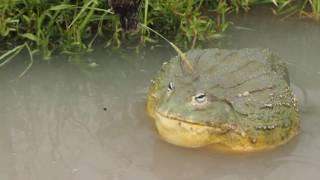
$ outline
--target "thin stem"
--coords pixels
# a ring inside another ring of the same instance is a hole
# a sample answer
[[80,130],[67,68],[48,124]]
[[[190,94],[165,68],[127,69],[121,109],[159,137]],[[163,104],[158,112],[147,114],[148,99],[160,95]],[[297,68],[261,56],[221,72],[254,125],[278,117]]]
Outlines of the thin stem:
[[0,61],[6,58],[7,57],[8,57],[4,62],[0,63],[0,68],[7,64],[8,63],[18,54],[19,54],[22,49],[23,49],[24,45],[20,45],[8,51],[2,55],[0,57]]
[[26,68],[18,77],[18,78],[22,78],[28,71],[32,66],[34,61],[33,56],[33,54],[28,44],[26,43],[25,42],[24,47],[26,47],[27,48],[30,60],[30,62],[28,66]]
[[175,50],[181,58],[183,61],[192,72],[194,72],[194,70],[190,62],[187,58],[185,54],[174,44],[162,35],[156,31],[149,27],[145,25],[140,23],[140,26],[149,30],[156,34],[170,44]]

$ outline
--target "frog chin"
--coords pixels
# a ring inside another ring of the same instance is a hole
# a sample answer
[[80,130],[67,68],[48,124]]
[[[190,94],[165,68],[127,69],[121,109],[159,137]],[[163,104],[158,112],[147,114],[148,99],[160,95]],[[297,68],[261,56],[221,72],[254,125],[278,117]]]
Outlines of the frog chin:
[[212,137],[213,132],[218,130],[216,129],[218,128],[191,123],[184,121],[169,118],[165,116],[160,113],[156,113],[155,123],[158,131],[162,138],[165,140],[170,143],[178,146],[194,148],[206,146],[213,143],[219,143],[220,140]]

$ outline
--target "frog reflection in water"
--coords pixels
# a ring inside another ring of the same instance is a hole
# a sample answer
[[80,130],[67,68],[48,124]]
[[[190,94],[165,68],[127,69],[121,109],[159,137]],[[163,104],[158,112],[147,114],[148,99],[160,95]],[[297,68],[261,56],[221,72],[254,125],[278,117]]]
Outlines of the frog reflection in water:
[[177,57],[164,64],[161,69],[152,81],[149,90],[147,102],[147,111],[154,120],[158,131],[166,142],[185,147],[201,147],[210,145],[232,151],[254,151],[272,148],[287,142],[299,132],[299,114],[296,100],[290,88],[288,73],[286,66],[280,59],[268,50],[260,49],[225,50],[218,49],[190,50],[186,55],[193,67],[193,71],[188,71],[183,63]]

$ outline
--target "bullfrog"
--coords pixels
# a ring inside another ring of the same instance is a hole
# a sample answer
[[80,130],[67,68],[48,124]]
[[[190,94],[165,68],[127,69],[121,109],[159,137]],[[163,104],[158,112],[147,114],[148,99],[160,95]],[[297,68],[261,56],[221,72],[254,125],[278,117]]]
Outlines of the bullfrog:
[[157,131],[165,141],[178,146],[194,148],[209,146],[220,148],[224,150],[246,152],[269,149],[276,147],[287,142],[299,133],[299,112],[296,99],[290,87],[290,81],[286,64],[276,55],[267,49],[248,48],[235,50],[219,49],[205,49],[189,51],[185,54],[192,68],[188,67],[178,56],[163,64],[160,70],[151,81],[147,99],[147,112],[154,120]]

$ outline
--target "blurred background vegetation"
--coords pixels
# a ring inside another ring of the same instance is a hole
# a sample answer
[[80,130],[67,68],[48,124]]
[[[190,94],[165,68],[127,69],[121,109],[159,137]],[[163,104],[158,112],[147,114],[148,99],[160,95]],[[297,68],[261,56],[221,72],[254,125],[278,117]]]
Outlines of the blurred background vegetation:
[[[50,58],[53,53],[72,55],[73,54],[85,53],[93,51],[96,44],[102,44],[106,47],[119,47],[125,43],[130,42],[130,46],[139,47],[149,44],[157,43],[160,39],[156,35],[146,29],[142,28],[135,34],[126,34],[122,32],[119,22],[119,18],[113,14],[106,0],[2,0],[0,4],[0,55],[0,60],[6,56],[27,47],[31,54],[37,53],[46,58]],[[232,23],[228,20],[228,14],[235,13],[246,12],[255,7],[261,5],[270,6],[274,13],[281,16],[287,16],[306,17],[316,20],[320,20],[320,0],[182,0],[144,0],[140,10],[140,22],[154,29],[175,43],[180,47],[185,49],[194,47],[201,42],[211,39],[221,38],[226,30]]]

